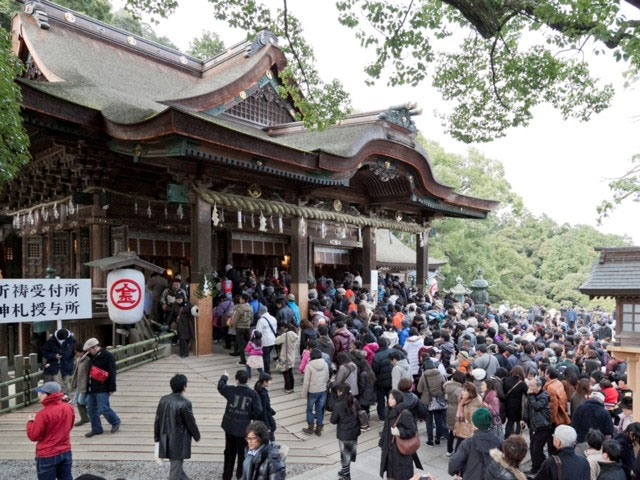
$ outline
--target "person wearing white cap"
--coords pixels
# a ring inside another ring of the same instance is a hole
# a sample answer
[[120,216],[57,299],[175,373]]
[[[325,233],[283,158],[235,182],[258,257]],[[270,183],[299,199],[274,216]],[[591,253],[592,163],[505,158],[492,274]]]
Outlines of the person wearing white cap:
[[30,440],[36,442],[36,456],[37,476],[38,480],[72,480],[72,458],[70,436],[70,432],[73,427],[75,417],[73,407],[67,403],[62,402],[63,393],[60,384],[52,381],[48,382],[36,389],[39,400],[44,408],[34,415],[30,415],[26,427],[27,435]]
[[85,434],[85,437],[89,438],[95,435],[103,434],[103,430],[100,419],[102,414],[111,425],[111,433],[116,433],[119,429],[121,421],[117,414],[111,408],[109,402],[109,398],[116,390],[116,363],[115,356],[107,350],[102,348],[96,338],[90,338],[85,342],[84,350],[88,352],[90,361],[89,368],[89,379],[86,403],[91,423],[91,431]]
[[571,420],[572,427],[576,430],[578,443],[583,443],[588,432],[592,428],[600,431],[606,436],[613,436],[614,430],[612,419],[610,413],[604,408],[604,395],[599,392],[592,392],[589,398],[577,408]]

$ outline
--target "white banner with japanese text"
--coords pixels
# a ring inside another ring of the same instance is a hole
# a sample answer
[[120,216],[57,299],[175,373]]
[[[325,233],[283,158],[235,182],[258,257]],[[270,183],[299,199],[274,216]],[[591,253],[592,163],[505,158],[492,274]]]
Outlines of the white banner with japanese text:
[[88,319],[92,317],[91,286],[91,279],[0,279],[0,323],[49,321],[54,320]]

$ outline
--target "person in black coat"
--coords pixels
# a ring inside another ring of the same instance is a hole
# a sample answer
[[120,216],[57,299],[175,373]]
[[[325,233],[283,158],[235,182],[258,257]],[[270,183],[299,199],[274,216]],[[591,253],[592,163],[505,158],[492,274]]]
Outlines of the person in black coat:
[[237,478],[241,477],[247,443],[245,437],[247,427],[252,420],[260,420],[262,413],[262,405],[258,394],[247,385],[249,376],[245,370],[238,370],[235,376],[236,386],[227,385],[228,377],[227,371],[222,375],[218,383],[218,391],[227,401],[221,425],[225,433],[225,442],[223,476],[223,480],[231,480],[237,457]]
[[520,434],[521,430],[520,421],[521,421],[523,397],[527,394],[528,387],[524,380],[525,376],[522,366],[516,366],[510,370],[510,376],[505,379],[503,383],[503,389],[505,396],[505,414],[506,418],[505,433],[505,438],[508,438],[515,428],[515,433]]
[[59,380],[62,386],[62,390],[65,394],[68,390],[68,383],[73,372],[76,340],[68,329],[59,329],[47,340],[42,348],[42,352],[44,367],[44,382],[54,381]]
[[604,461],[598,462],[601,469],[597,480],[625,480],[627,479],[624,468],[620,462],[622,455],[622,447],[616,440],[606,440],[602,446],[602,457]]
[[337,399],[333,409],[330,421],[333,424],[337,425],[336,433],[339,444],[342,467],[338,477],[343,480],[350,480],[350,464],[356,461],[357,449],[357,440],[361,432],[358,416],[360,406],[350,391],[350,387],[347,383],[342,383],[335,388]]
[[259,380],[255,383],[254,389],[258,394],[261,401],[262,408],[262,412],[260,420],[266,425],[270,432],[270,440],[275,441],[274,433],[276,429],[276,423],[274,417],[276,413],[271,407],[269,392],[269,387],[271,386],[272,378],[270,374],[263,372],[259,375]]
[[400,453],[393,438],[397,436],[404,439],[410,438],[416,435],[418,431],[416,420],[410,412],[403,413],[407,408],[403,401],[403,394],[397,390],[393,390],[389,393],[388,400],[388,408],[379,444],[381,450],[380,476],[384,478],[385,471],[387,474],[387,478],[398,480],[408,480],[413,477],[413,471],[414,462],[417,468],[423,469],[416,452],[412,455],[404,455]]
[[592,428],[600,431],[603,435],[611,437],[614,433],[613,422],[610,414],[604,407],[604,397],[602,393],[598,392],[592,392],[589,399],[580,405],[576,410],[571,420],[571,426],[577,431],[577,443],[583,443],[588,432]]
[[575,448],[577,435],[574,429],[567,425],[560,425],[554,430],[553,441],[554,446],[557,450],[556,454],[547,458],[543,463],[540,469],[535,476],[533,480],[558,480],[558,467],[555,457],[559,458],[562,470],[562,479],[588,479],[590,476],[590,467],[586,458],[575,453]]
[[172,393],[161,398],[156,411],[154,426],[154,441],[159,444],[159,458],[168,458],[170,462],[170,469],[169,480],[181,480],[187,477],[183,469],[183,461],[191,457],[191,439],[200,440],[200,433],[193,414],[191,402],[183,395],[187,386],[187,376],[177,373],[170,381]]
[[388,358],[393,349],[388,348],[388,340],[383,337],[378,340],[379,349],[374,355],[372,363],[372,369],[376,377],[375,387],[377,400],[377,413],[380,420],[385,420],[385,411],[386,399],[392,387],[392,374],[393,366]]
[[530,434],[530,446],[532,466],[528,473],[533,475],[537,473],[545,459],[544,451],[544,447],[553,435],[553,427],[551,419],[550,404],[550,397],[548,393],[542,390],[544,381],[539,377],[530,382],[527,392],[527,407],[524,412],[524,417],[521,423],[523,427],[525,423],[529,426]]
[[248,446],[243,466],[241,480],[284,480],[286,477],[286,466],[283,458],[288,450],[288,447],[281,447],[269,441],[269,431],[266,425],[260,421],[254,421],[249,424],[246,431],[246,435]]
[[89,378],[87,394],[85,402],[91,422],[91,431],[85,434],[87,438],[97,435],[102,434],[103,430],[100,419],[100,415],[104,416],[111,426],[111,433],[115,433],[119,430],[121,421],[117,414],[111,409],[109,400],[111,395],[116,392],[116,360],[114,355],[107,350],[102,348],[96,338],[91,338],[85,342],[84,349],[88,353],[89,361]]
[[640,461],[640,454],[636,460],[634,448],[640,443],[640,422],[633,422],[627,426],[624,432],[615,435],[613,439],[617,441],[622,446],[621,459],[621,463],[626,475],[627,479],[631,479],[631,472],[640,473],[640,469],[638,464]]
[[179,353],[181,358],[186,358],[189,354],[189,345],[191,340],[195,337],[193,319],[191,312],[191,306],[181,290],[176,297],[175,302],[170,307],[168,318],[168,322],[171,328],[176,329],[179,346]]

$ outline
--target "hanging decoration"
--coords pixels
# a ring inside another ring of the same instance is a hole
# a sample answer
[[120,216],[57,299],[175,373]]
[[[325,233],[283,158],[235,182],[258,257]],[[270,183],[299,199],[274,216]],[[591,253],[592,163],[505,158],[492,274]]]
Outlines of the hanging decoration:
[[57,204],[54,204],[52,210],[54,219],[56,220],[58,219],[60,215],[57,206]]
[[203,295],[206,297],[210,295],[211,293],[211,289],[209,281],[207,275],[204,275],[204,282],[202,290],[203,290]]
[[341,231],[341,238],[344,239],[346,238],[347,234],[347,228],[346,224],[344,224]]
[[147,214],[148,218],[151,218],[152,216],[152,210],[149,202],[147,210]]
[[279,233],[282,234],[283,232],[283,219],[281,215],[280,215],[278,219],[278,225]]
[[137,201],[134,201],[134,214],[137,215],[138,213],[138,205]]
[[420,247],[424,247],[425,245],[425,232],[420,232],[419,236],[420,238],[419,243]]
[[102,206],[103,210],[106,210],[104,211],[108,210],[108,209],[110,205],[108,204],[106,204]]
[[180,220],[182,220],[184,216],[184,214],[182,205],[181,203],[178,207],[177,211],[177,215]]
[[270,214],[269,221],[269,226],[271,230],[273,230],[275,229],[273,220],[273,216],[271,215]]
[[214,228],[218,226],[220,222],[220,218],[218,214],[217,205],[218,204],[214,203],[214,207],[212,211],[212,217],[211,217]]
[[221,209],[221,214],[220,219],[221,223],[224,223],[225,219],[224,221],[224,208]]
[[375,246],[376,242],[377,230],[377,228],[378,227],[374,228],[374,230],[372,238],[372,242]]
[[263,232],[267,232],[267,220],[265,216],[264,216],[262,212],[260,212],[259,223],[259,231]]
[[392,244],[392,240],[393,236],[391,230],[388,230],[388,234],[389,242],[390,246]]
[[362,231],[361,227],[358,227],[358,242],[362,242]]
[[243,211],[239,210],[237,212],[237,226],[240,230],[241,229],[243,228],[242,223],[242,212]]
[[38,210],[35,210],[34,215],[34,222],[36,225],[39,221],[39,214]]
[[164,211],[164,215],[165,219],[168,219],[168,209],[166,205],[165,204]]
[[68,210],[67,208],[69,214],[72,215],[75,213],[76,208],[72,201],[71,197],[69,200],[68,206]]
[[44,206],[41,209],[41,215],[43,219],[44,222],[47,222],[48,220],[49,214],[48,210],[46,210]]
[[301,215],[299,224],[300,230],[300,235],[302,236],[306,236],[306,223],[304,217],[302,217]]
[[255,227],[254,215],[252,212],[250,216],[251,228],[254,229]]
[[326,238],[326,226],[324,222],[322,222],[321,225],[321,236],[322,238]]
[[19,229],[20,227],[20,219],[19,215],[17,215],[13,217],[13,228],[15,229]]

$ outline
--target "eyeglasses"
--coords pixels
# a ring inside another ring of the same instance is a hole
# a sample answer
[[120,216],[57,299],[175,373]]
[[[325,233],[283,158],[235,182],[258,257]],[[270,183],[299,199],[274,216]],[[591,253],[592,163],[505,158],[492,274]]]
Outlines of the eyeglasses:
[[256,436],[246,436],[245,439],[248,441],[257,440],[260,439]]

